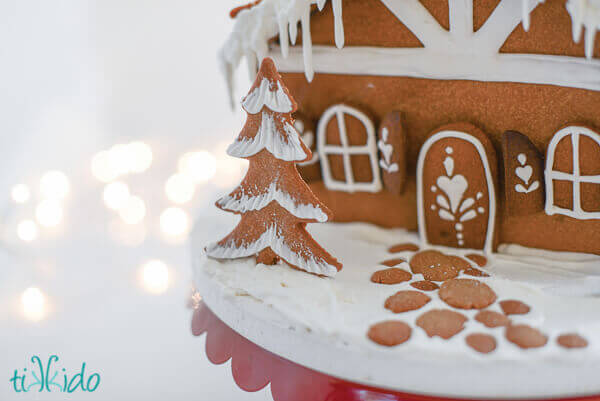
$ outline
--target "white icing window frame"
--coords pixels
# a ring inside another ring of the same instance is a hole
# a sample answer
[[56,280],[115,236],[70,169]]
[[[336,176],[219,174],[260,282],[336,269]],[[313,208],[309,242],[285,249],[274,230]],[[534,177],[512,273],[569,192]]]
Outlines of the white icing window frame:
[[[350,192],[378,192],[382,190],[382,185],[379,168],[375,129],[374,124],[368,116],[356,109],[343,104],[336,104],[325,111],[319,122],[317,130],[317,149],[321,163],[322,175],[325,186],[329,189]],[[349,144],[344,116],[347,114],[360,120],[366,129],[367,141],[365,145],[354,146]],[[369,155],[373,180],[370,182],[355,182],[351,161],[352,155]],[[341,155],[343,159],[345,177],[344,181],[334,179],[332,175],[328,155]],[[341,145],[335,145],[327,144],[327,126],[333,117],[337,118]]]
[[417,198],[418,228],[421,242],[426,245],[431,246],[428,240],[425,222],[425,210],[423,180],[423,170],[426,157],[430,149],[437,141],[447,138],[455,138],[464,140],[475,147],[479,155],[484,168],[486,177],[489,202],[488,209],[488,217],[486,237],[483,250],[484,254],[491,254],[493,250],[496,216],[496,194],[493,177],[491,173],[490,164],[484,146],[476,137],[464,132],[448,130],[444,130],[429,137],[420,150],[417,167]]
[[[579,139],[582,135],[586,136],[596,142],[600,148],[600,135],[594,131],[586,127],[578,126],[568,126],[558,131],[553,137],[548,147],[548,154],[545,171],[546,201],[545,210],[546,214],[551,215],[559,214],[581,220],[600,219],[600,212],[587,212],[582,209],[581,202],[581,183],[585,183],[600,184],[600,175],[581,176],[581,167],[579,157]],[[570,135],[571,139],[573,156],[573,174],[553,170],[556,148],[561,141]],[[554,205],[554,181],[566,181],[572,183],[573,195],[572,209],[567,209]]]

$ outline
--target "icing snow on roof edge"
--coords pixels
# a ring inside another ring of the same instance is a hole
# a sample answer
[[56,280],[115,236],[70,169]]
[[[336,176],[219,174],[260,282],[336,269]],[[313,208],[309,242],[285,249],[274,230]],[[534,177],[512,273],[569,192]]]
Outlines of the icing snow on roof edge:
[[268,41],[279,34],[282,52],[284,57],[288,56],[290,42],[293,46],[297,39],[299,22],[301,24],[305,71],[307,79],[311,82],[314,75],[312,63],[312,43],[310,27],[311,6],[316,5],[321,12],[327,1],[332,1],[335,23],[335,41],[338,48],[342,48],[344,44],[344,35],[342,17],[342,0],[263,0],[262,2],[253,7],[239,12],[236,19],[233,30],[219,54],[221,68],[225,76],[233,107],[234,80],[233,76],[243,57],[247,58],[251,79],[256,75],[258,62],[268,54]]
[[[298,23],[302,28],[302,43],[305,75],[308,81],[312,81],[314,74],[312,59],[312,42],[310,26],[310,17],[313,4],[321,11],[328,1],[331,1],[334,15],[335,37],[336,46],[341,49],[344,45],[344,29],[342,17],[342,0],[263,0],[250,8],[244,9],[237,15],[233,30],[219,53],[220,65],[226,80],[232,107],[234,107],[234,73],[244,57],[246,57],[251,79],[255,76],[258,64],[269,52],[269,40],[279,35],[280,45],[283,57],[287,58],[290,44],[295,46],[298,34]],[[587,58],[593,58],[595,32],[600,29],[600,0],[568,0],[566,6],[572,20],[574,41],[579,42],[585,26],[585,53]],[[526,31],[529,27],[529,2],[541,3],[545,0],[521,0],[523,5],[523,25]]]

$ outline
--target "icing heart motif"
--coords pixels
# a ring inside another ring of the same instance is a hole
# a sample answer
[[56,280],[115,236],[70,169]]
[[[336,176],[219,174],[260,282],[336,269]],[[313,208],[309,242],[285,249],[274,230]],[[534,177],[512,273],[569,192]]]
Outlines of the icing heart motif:
[[526,185],[528,185],[533,173],[533,170],[531,166],[527,165],[522,167],[518,167],[515,169],[515,173],[519,179],[520,178]]
[[381,168],[389,173],[398,172],[399,168],[397,163],[392,163],[391,159],[394,149],[392,145],[387,143],[389,132],[387,128],[383,128],[382,133],[381,131],[382,139],[377,142],[377,146],[381,153],[383,158],[379,162]]
[[391,157],[393,153],[393,146],[384,142],[380,140],[378,143],[378,147],[379,149],[382,153],[384,159],[388,165],[391,161]]
[[450,206],[453,213],[455,213],[460,205],[462,199],[468,187],[468,183],[465,177],[459,174],[451,178],[445,176],[441,176],[437,179],[436,183],[439,188],[447,195],[450,202]]

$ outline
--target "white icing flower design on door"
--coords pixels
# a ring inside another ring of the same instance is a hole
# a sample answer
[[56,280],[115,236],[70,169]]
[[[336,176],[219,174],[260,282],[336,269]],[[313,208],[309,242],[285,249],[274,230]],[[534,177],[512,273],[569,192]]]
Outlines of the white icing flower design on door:
[[491,252],[493,245],[495,214],[495,185],[487,151],[482,142],[475,136],[459,131],[449,130],[439,132],[431,136],[424,144],[419,155],[417,178],[419,229],[422,240],[426,244],[475,249]]
[[444,150],[448,156],[445,157],[443,164],[446,174],[437,178],[435,185],[432,185],[431,192],[438,193],[435,199],[435,203],[431,205],[431,210],[436,211],[441,219],[448,221],[455,222],[456,238],[459,246],[463,246],[465,242],[463,233],[464,223],[477,217],[478,213],[481,214],[485,213],[485,208],[481,206],[477,207],[477,203],[483,196],[482,192],[478,192],[475,197],[466,197],[465,194],[469,186],[468,181],[462,174],[454,174],[455,162],[452,156],[454,148],[448,147]]

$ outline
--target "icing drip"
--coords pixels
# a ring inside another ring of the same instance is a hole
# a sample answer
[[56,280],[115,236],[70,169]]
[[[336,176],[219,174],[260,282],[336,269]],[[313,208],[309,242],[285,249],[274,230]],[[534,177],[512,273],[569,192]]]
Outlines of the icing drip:
[[572,26],[573,40],[579,43],[583,27],[586,29],[585,36],[585,50],[586,58],[590,59],[593,57],[594,47],[594,41],[597,30],[600,29],[600,0],[568,0],[566,7],[572,19]]
[[225,210],[234,212],[245,213],[249,211],[261,210],[273,201],[276,201],[289,212],[300,219],[306,219],[315,220],[319,222],[324,222],[328,221],[328,217],[321,208],[311,204],[299,204],[287,193],[278,188],[276,182],[272,182],[266,192],[259,195],[253,196],[247,195],[242,193],[240,197],[227,196],[222,198],[217,202],[219,206]]
[[238,246],[232,241],[224,245],[220,245],[216,243],[210,245],[206,248],[206,252],[209,257],[221,259],[232,259],[252,256],[269,247],[278,255],[289,264],[299,267],[308,272],[325,276],[332,277],[336,275],[337,271],[336,267],[327,263],[324,259],[314,257],[304,258],[290,249],[276,224],[272,224],[256,241]]
[[[319,10],[323,9],[328,0],[263,0],[260,4],[239,13],[233,30],[219,54],[221,68],[225,76],[231,99],[234,99],[234,72],[241,62],[242,57],[247,57],[252,80],[256,72],[256,60],[262,60],[268,52],[269,48],[268,44],[269,40],[279,34],[282,55],[287,58],[289,51],[289,44],[296,44],[299,23],[302,27],[302,36],[305,74],[308,80],[312,81],[314,74],[312,62],[312,42],[310,24],[311,5],[316,4]],[[335,34],[336,45],[340,48],[344,45],[344,30],[342,18],[342,0],[331,0],[334,14]]]
[[546,0],[522,0],[522,21],[523,27],[526,32],[529,30],[530,24],[530,14],[535,7],[540,4],[544,2]]
[[287,136],[284,138],[277,130],[276,123],[273,116],[266,112],[263,112],[261,125],[256,135],[252,138],[238,139],[229,146],[227,150],[228,155],[239,158],[245,158],[253,156],[265,148],[275,157],[280,160],[301,162],[307,160],[308,156],[302,147],[300,138],[293,126],[286,122],[282,123]]
[[281,87],[278,82],[275,82],[276,90],[274,91],[271,90],[271,83],[267,78],[263,78],[259,87],[255,89],[247,96],[242,101],[242,105],[245,111],[251,114],[258,114],[265,106],[274,112],[281,113],[291,113],[293,110],[292,103],[290,99]]

